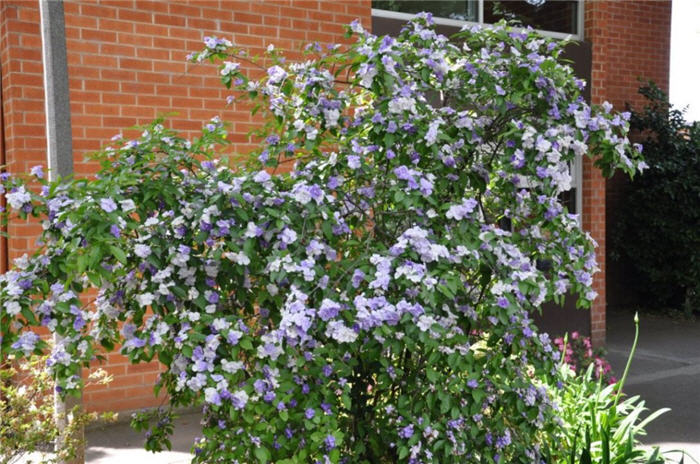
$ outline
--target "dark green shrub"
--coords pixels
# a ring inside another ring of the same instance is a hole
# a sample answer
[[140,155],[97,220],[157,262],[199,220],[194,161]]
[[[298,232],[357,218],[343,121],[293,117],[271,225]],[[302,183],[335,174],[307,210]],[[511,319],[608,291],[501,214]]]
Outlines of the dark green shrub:
[[643,111],[632,113],[631,128],[639,134],[649,168],[631,182],[629,191],[619,209],[619,222],[613,233],[613,258],[622,259],[630,265],[635,276],[632,290],[649,305],[682,309],[689,313],[700,304],[700,203],[700,124],[685,121],[683,111],[673,108],[665,94],[652,82],[638,90],[649,100]]

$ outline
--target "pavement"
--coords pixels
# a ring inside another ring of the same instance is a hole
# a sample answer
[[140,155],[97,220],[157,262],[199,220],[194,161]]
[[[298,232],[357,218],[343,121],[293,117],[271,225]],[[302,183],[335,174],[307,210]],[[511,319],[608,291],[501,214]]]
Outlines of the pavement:
[[[684,463],[700,462],[700,385],[700,322],[691,322],[643,314],[640,318],[640,339],[624,389],[628,395],[641,395],[650,411],[668,407],[672,409],[648,425],[647,430],[648,434],[642,441],[647,445],[660,446],[663,451],[683,449],[688,453]],[[199,431],[200,416],[196,413],[182,414],[175,424],[176,435],[172,437],[173,450],[154,454],[143,450],[143,436],[130,428],[127,421],[100,427],[93,427],[86,432],[88,447],[86,451],[86,464],[185,464],[190,462],[189,450]],[[634,336],[633,313],[611,311],[608,316],[607,350],[609,359],[616,374],[621,377]],[[675,463],[680,462],[681,453],[668,453]]]
[[[681,320],[649,314],[640,314],[640,334],[637,348],[623,391],[629,395],[640,395],[651,412],[663,408],[672,408],[669,412],[663,414],[646,427],[647,435],[641,442],[660,447],[662,451],[682,449],[686,451],[685,463],[700,462],[700,321]],[[607,321],[607,356],[617,376],[621,378],[634,338],[633,313],[609,311]],[[674,462],[680,462],[681,453],[668,453]]]
[[156,453],[148,452],[143,449],[144,438],[143,433],[134,431],[129,425],[128,416],[121,415],[120,421],[116,424],[95,427],[86,431],[87,447],[85,457],[86,464],[189,464],[191,460],[190,450],[195,438],[201,433],[200,424],[201,414],[190,412],[181,415],[175,422],[175,433],[171,438],[172,450]]

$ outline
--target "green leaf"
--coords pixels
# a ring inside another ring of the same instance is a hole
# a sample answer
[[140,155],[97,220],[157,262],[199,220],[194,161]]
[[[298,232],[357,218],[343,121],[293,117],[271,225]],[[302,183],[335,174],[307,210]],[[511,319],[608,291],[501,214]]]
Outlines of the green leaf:
[[242,338],[239,343],[241,347],[248,351],[252,351],[253,349],[253,345],[250,339],[246,337],[247,338]]
[[261,447],[256,448],[254,452],[255,457],[257,458],[259,462],[263,463],[263,464],[268,462],[271,457],[271,455],[267,448],[263,446],[259,446]]
[[123,250],[115,246],[111,245],[109,246],[110,250],[112,254],[120,263],[125,264],[127,263],[127,259],[126,255]]

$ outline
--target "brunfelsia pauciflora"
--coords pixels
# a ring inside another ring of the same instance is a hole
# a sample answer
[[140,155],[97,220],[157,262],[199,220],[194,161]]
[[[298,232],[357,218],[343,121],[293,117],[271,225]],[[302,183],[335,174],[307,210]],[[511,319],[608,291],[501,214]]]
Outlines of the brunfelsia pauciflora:
[[[187,141],[157,121],[133,141],[118,137],[95,157],[103,163],[98,177],[47,183],[39,167],[32,172],[42,191],[35,193],[20,177],[2,177],[8,205],[22,217],[33,214],[43,219],[42,247],[0,278],[2,351],[29,354],[45,347],[31,329],[43,325],[62,337],[48,360],[64,393],[81,388],[80,369],[100,353],[119,344],[134,364],[156,359],[165,367],[156,388],[167,391],[172,406],[200,404],[205,412],[201,438],[194,444],[194,462],[460,462],[535,462],[558,431],[555,411],[542,379],[555,374],[557,353],[546,335],[538,333],[529,316],[544,302],[573,291],[582,307],[590,305],[596,263],[593,241],[560,203],[559,194],[571,188],[570,162],[589,153],[606,175],[618,167],[631,175],[645,166],[626,137],[629,115],[587,105],[580,94],[584,84],[557,60],[563,44],[501,24],[490,28],[468,27],[451,41],[433,31],[429,14],[408,23],[397,38],[374,37],[357,24],[350,25],[351,45],[309,46],[307,61],[291,62],[273,47],[257,62],[223,38],[206,38],[206,48],[190,56],[193,62],[217,62],[223,84],[232,89],[231,101],[248,101],[262,119],[260,149],[234,162],[218,162],[227,132],[220,118],[213,118],[198,137]],[[147,448],[165,447],[171,422],[161,410],[153,414]],[[80,297],[89,287],[99,290],[95,300],[85,304]],[[150,426],[148,414],[135,425]]]

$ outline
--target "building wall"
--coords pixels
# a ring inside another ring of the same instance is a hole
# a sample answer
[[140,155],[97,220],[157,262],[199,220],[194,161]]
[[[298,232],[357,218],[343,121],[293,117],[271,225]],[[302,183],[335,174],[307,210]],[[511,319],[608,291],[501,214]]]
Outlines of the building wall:
[[[670,51],[671,1],[627,1],[585,1],[585,39],[592,42],[592,103],[599,104],[607,100],[621,111],[627,102],[638,109],[643,103],[643,97],[636,92],[640,85],[638,78],[654,80],[662,89],[668,90]],[[605,321],[607,294],[606,227],[614,219],[615,203],[623,181],[607,182],[593,166],[589,159],[584,162],[583,183],[583,222],[599,245],[597,252],[601,272],[594,277],[594,288],[599,294],[591,312],[591,331],[594,344],[599,345],[605,341]]]
[[[205,121],[216,115],[231,123],[232,151],[245,152],[254,145],[246,133],[256,125],[245,106],[225,109],[226,90],[220,83],[214,66],[186,64],[186,54],[201,49],[203,36],[223,36],[256,54],[270,44],[292,52],[287,56],[294,58],[306,43],[317,41],[321,44],[343,42],[344,26],[358,18],[369,28],[371,12],[369,1],[220,1],[92,1],[64,0],[75,171],[78,176],[93,173],[98,166],[84,160],[84,155],[98,149],[114,135],[131,126],[150,122],[159,115],[175,111],[179,114],[168,118],[168,125],[185,132],[199,130]],[[1,0],[0,5],[0,64],[2,72],[2,100],[4,120],[4,152],[10,173],[24,173],[36,164],[45,164],[45,123],[39,10],[37,0]],[[154,405],[152,387],[158,374],[157,364],[130,365],[125,357],[115,353],[109,354],[104,367],[116,377],[109,387],[87,388],[84,398],[88,408],[99,410],[128,410]],[[40,227],[36,223],[15,221],[9,227],[9,257],[13,259],[33,250]]]

